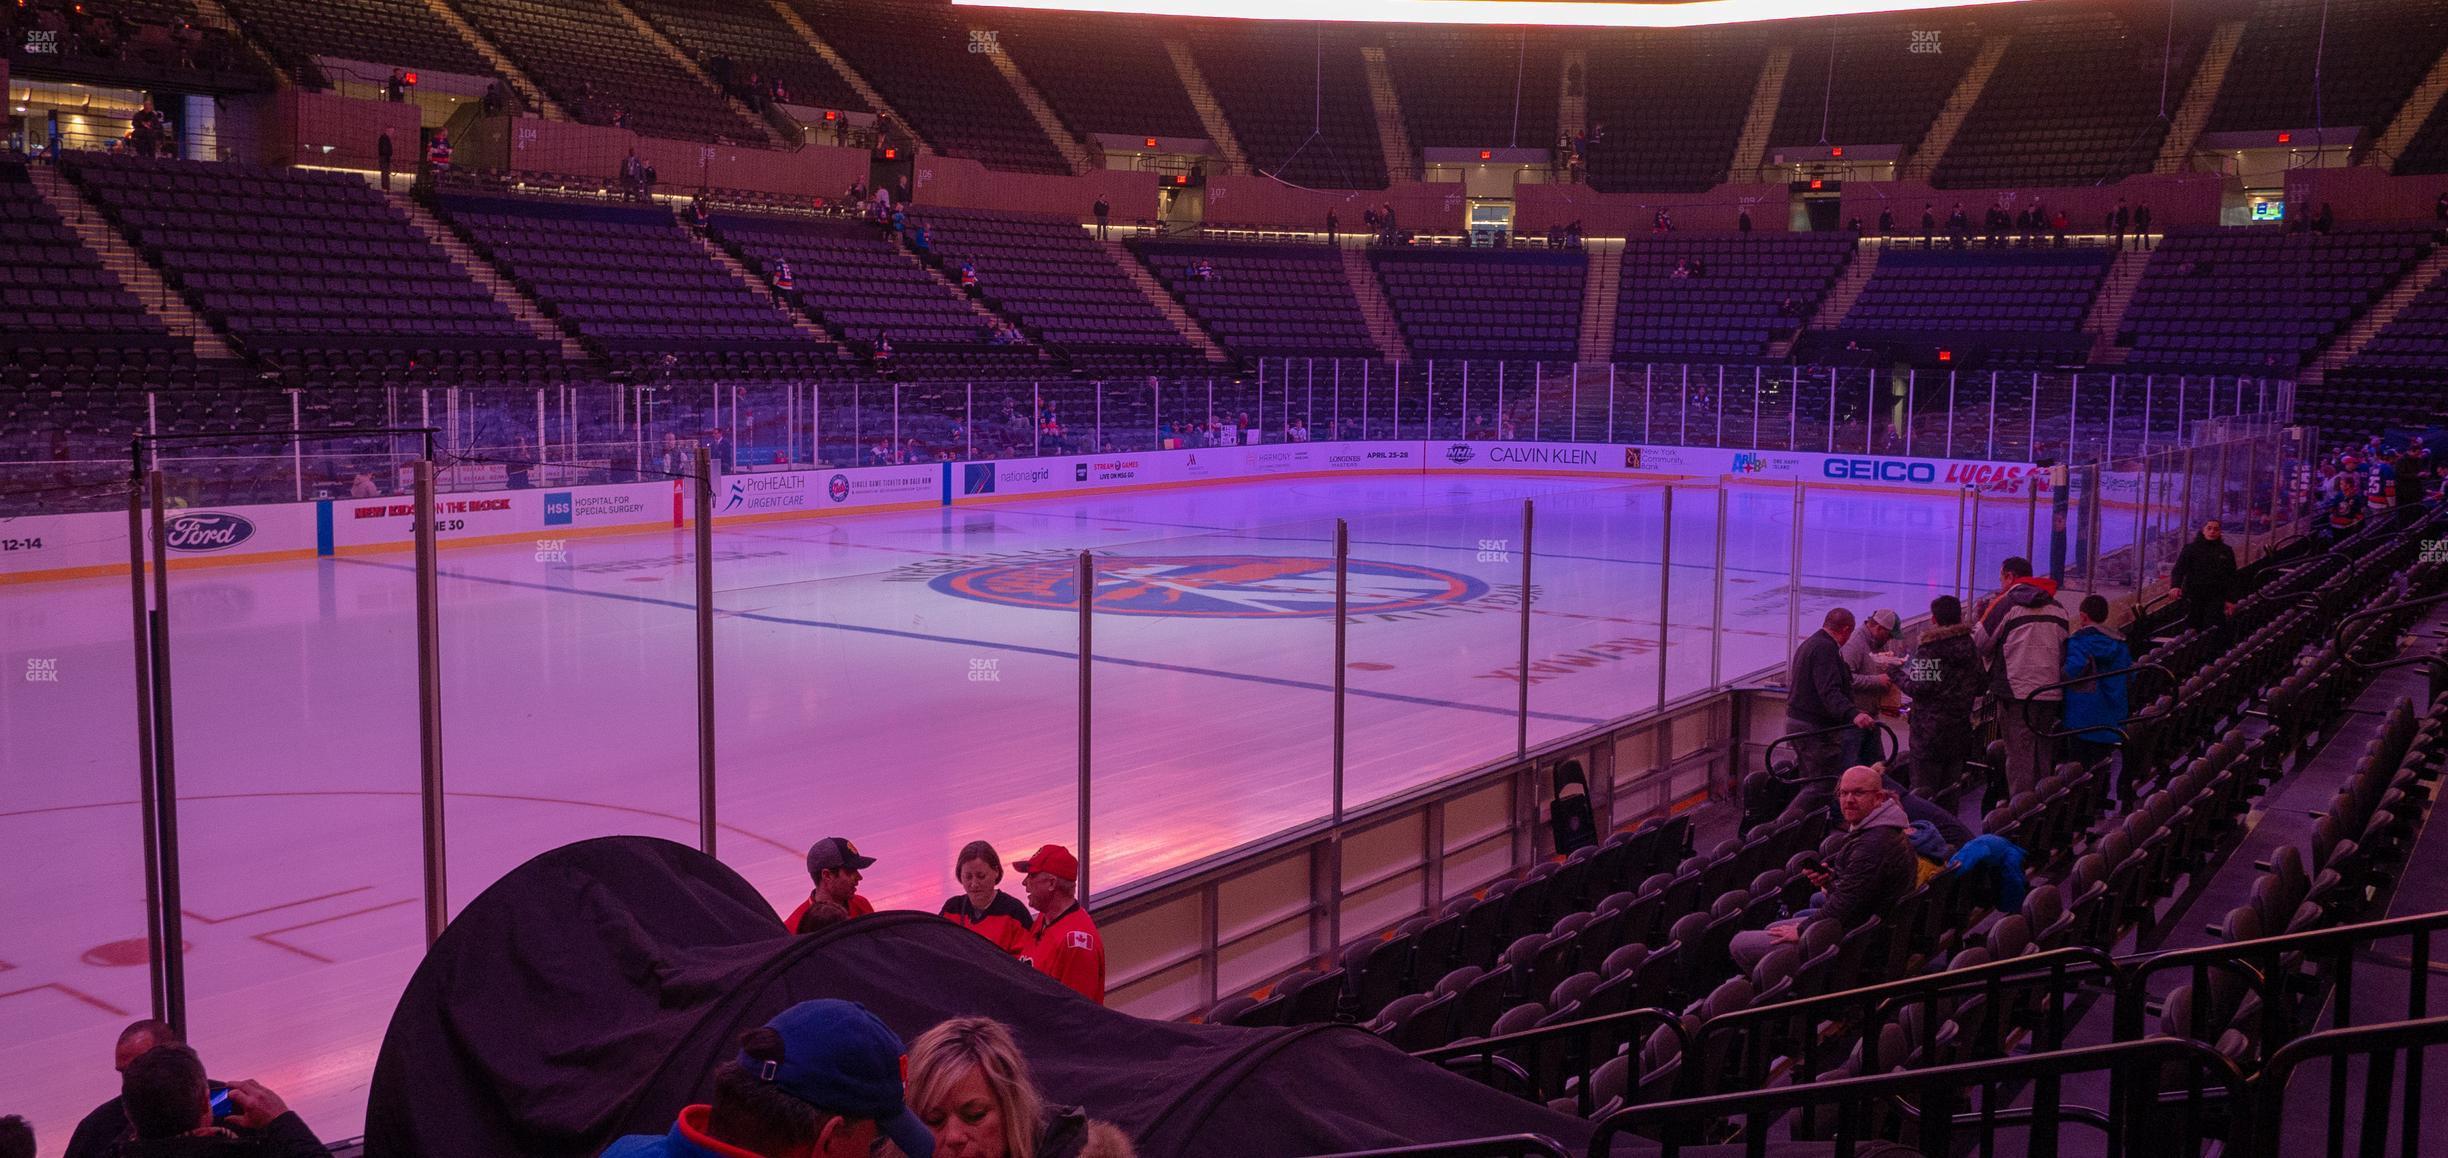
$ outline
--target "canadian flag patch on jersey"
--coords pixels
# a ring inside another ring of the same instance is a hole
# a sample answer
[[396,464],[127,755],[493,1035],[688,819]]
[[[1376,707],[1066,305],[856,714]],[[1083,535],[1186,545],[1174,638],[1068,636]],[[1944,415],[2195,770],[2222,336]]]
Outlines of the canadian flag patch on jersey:
[[1072,931],[1067,934],[1067,947],[1085,951],[1092,950],[1093,946],[1091,935],[1083,931]]

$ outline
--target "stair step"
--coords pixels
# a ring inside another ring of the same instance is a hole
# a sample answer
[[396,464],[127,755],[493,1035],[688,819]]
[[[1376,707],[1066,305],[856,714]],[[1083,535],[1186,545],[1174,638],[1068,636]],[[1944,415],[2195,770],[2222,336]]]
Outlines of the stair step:
[[[563,330],[536,300],[482,256],[460,235],[433,215],[430,210],[403,190],[382,190],[390,203],[401,210],[415,227],[538,337],[556,343],[565,358],[582,364],[591,356],[576,338]],[[370,179],[378,188],[380,181]]]
[[1251,171],[1248,159],[1211,89],[1207,84],[1194,55],[1186,41],[1177,37],[1169,37],[1162,42],[1211,142],[1223,158],[1227,171],[1234,174],[1247,174]]
[[699,64],[639,13],[621,0],[605,0],[611,11],[633,27],[642,39],[653,45],[682,70],[696,79],[707,89],[717,94],[735,115],[757,126],[770,145],[779,146],[785,143],[780,130],[731,93],[724,91]]
[[1361,49],[1371,102],[1377,124],[1381,149],[1389,181],[1418,180],[1420,167],[1400,112],[1399,94],[1392,80],[1385,50],[1382,46],[1370,45]]
[[1120,237],[1109,237],[1101,243],[1111,259],[1184,338],[1200,349],[1204,357],[1211,362],[1228,361],[1226,354],[1186,310],[1156,279],[1153,274]]
[[121,288],[138,298],[148,312],[160,319],[170,334],[191,339],[198,359],[231,360],[238,358],[220,334],[202,319],[182,296],[171,289],[161,275],[106,219],[98,206],[87,199],[81,189],[51,164],[28,167],[34,188],[119,283]]
[[1396,361],[1408,361],[1410,356],[1405,338],[1367,256],[1367,249],[1347,244],[1341,248],[1340,256],[1346,277],[1358,301],[1373,342],[1385,358]]
[[[1064,125],[1059,116],[1009,55],[998,50],[985,55],[1010,86],[1022,105],[1029,111],[1041,130],[1069,165],[1074,176],[1084,175],[1096,166],[1089,148]],[[980,27],[977,31],[991,31]]]
[[1578,360],[1583,363],[1604,364],[1612,360],[1617,315],[1621,291],[1621,275],[1624,241],[1620,239],[1585,239],[1587,269],[1579,335]]
[[2193,79],[2181,101],[2155,163],[2153,172],[2167,174],[2185,171],[2196,143],[2207,120],[2242,37],[2245,22],[2239,19],[2221,22],[2215,30]]
[[1931,177],[2011,43],[2011,34],[1996,32],[1985,36],[1978,54],[1961,79],[1927,132],[1906,162],[1899,176],[1901,180],[1925,182]]
[[825,40],[787,0],[769,0],[769,6],[797,35],[805,46],[811,49],[841,76],[869,107],[871,111],[888,118],[923,148],[931,148],[911,121],[895,112],[877,89]]
[[443,0],[424,0],[425,5],[444,23],[452,28],[491,65],[494,71],[518,94],[525,106],[547,120],[564,121],[571,119],[544,91],[541,86],[510,60],[507,55]]

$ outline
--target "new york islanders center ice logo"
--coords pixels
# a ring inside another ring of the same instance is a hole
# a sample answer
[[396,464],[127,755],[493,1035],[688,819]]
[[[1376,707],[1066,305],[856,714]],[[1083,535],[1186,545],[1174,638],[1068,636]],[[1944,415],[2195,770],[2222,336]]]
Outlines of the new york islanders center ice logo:
[[[1211,618],[1332,617],[1336,587],[1332,559],[1276,556],[1149,556],[1097,558],[1095,610],[1102,614]],[[1353,615],[1398,612],[1469,601],[1487,594],[1487,584],[1466,575],[1419,565],[1351,559],[1347,610]],[[983,566],[939,575],[929,582],[936,591],[965,598],[1003,605],[1069,611],[1077,607],[1077,566],[1073,560],[1060,559]]]

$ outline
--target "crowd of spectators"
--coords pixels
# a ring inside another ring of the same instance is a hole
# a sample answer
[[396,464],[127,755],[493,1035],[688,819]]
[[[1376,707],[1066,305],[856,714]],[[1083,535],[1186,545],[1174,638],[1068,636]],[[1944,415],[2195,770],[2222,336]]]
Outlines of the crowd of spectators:
[[934,1158],[1127,1158],[1135,1151],[1123,1131],[1090,1117],[1086,1108],[1049,1104],[1037,1088],[1025,1056],[1007,1028],[991,1019],[959,1016],[940,1023],[906,1044],[863,1006],[839,999],[800,1002],[742,1036],[739,1055],[715,1069],[713,1101],[683,1108],[668,1134],[624,1137],[605,1150],[605,1158],[724,1155],[752,1158]]
[[[938,1148],[964,1158],[1128,1158],[1128,1137],[1075,1108],[1045,1105],[1008,1030],[983,1018],[955,1018],[920,1036],[909,1048],[862,1007],[837,1000],[797,1004],[743,1039],[740,1058],[716,1071],[714,1101],[683,1110],[669,1135],[623,1138],[606,1155],[828,1155],[850,1158],[892,1153],[927,1158]],[[255,1080],[210,1080],[198,1055],[169,1024],[148,1019],[127,1026],[113,1047],[121,1094],[99,1105],[73,1129],[64,1158],[327,1158],[330,1152],[280,1096]],[[1006,872],[992,844],[975,840],[961,849],[952,872],[959,889],[939,909],[941,917],[974,931],[1020,968],[1044,975],[1090,1002],[1105,1001],[1106,949],[1095,921],[1078,896],[1079,861],[1064,845],[1047,844],[1011,866],[1019,876],[1026,904],[1001,888]],[[810,893],[782,922],[794,935],[814,934],[877,912],[858,888],[875,861],[844,836],[815,841],[806,856]],[[14,1117],[0,1119],[0,1158],[33,1154],[31,1127]]]

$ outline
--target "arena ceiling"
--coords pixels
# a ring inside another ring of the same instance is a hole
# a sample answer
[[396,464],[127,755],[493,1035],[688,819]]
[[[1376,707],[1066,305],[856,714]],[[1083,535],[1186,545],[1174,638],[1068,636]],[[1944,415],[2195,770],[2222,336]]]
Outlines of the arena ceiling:
[[1598,0],[952,0],[960,6],[1267,20],[1643,28],[1675,28],[1889,12],[1899,13],[2029,3],[2033,0]]

